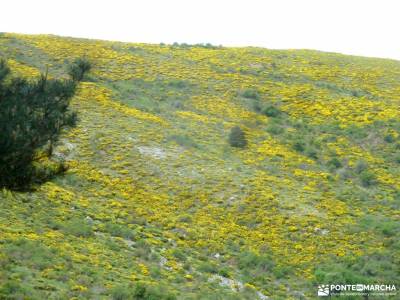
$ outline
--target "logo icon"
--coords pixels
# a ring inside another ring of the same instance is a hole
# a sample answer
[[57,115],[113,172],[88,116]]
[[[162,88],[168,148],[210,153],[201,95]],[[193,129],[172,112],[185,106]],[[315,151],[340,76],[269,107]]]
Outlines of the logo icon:
[[330,292],[330,290],[329,285],[320,285],[319,284],[318,289],[317,295],[320,296],[329,296]]

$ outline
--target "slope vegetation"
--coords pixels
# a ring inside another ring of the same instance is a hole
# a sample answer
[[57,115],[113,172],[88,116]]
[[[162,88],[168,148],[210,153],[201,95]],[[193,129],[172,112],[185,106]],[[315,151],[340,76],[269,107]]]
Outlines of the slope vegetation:
[[[37,75],[48,66],[50,76],[64,77],[66,64],[77,57],[85,56],[95,64],[89,80],[81,84],[72,106],[79,114],[79,126],[64,135],[56,150],[55,159],[64,159],[69,167],[67,173],[28,192],[0,191],[0,298],[59,299],[175,299],[310,299],[315,297],[318,283],[399,283],[400,243],[400,62],[304,50],[282,51],[257,48],[228,48],[205,45],[164,45],[132,44],[41,35],[34,36],[2,33],[0,37],[0,52],[15,73],[29,78]],[[228,140],[229,131],[238,125],[245,133],[248,144],[245,148],[230,147]]]

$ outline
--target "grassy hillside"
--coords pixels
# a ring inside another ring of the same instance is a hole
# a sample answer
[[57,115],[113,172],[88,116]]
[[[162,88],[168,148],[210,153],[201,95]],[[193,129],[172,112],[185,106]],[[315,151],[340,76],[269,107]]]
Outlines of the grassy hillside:
[[[0,298],[21,299],[175,299],[315,299],[318,283],[400,283],[400,62],[305,50],[281,51],[256,48],[227,48],[209,46],[131,44],[40,35],[4,34],[0,35],[0,55],[6,58],[15,75],[35,77],[48,66],[50,77],[66,77],[66,64],[77,57],[86,56],[95,64],[89,80],[81,84],[72,106],[79,114],[79,126],[64,135],[56,150],[55,159],[65,159],[69,167],[67,173],[28,192],[0,191]],[[246,134],[248,145],[244,149],[231,147],[228,141],[230,129],[239,125]]]

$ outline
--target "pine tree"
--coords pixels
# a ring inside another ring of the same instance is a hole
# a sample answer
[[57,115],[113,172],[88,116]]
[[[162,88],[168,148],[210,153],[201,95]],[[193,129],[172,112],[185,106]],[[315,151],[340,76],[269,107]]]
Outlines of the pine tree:
[[[33,164],[37,159],[38,151],[47,148],[45,152],[50,158],[54,143],[57,141],[63,129],[72,127],[76,124],[77,114],[71,110],[69,104],[75,93],[79,79],[83,79],[84,75],[90,68],[86,68],[80,72],[81,76],[66,80],[48,79],[46,74],[37,79],[32,81],[20,78],[9,78],[10,71],[3,59],[0,64],[0,186],[17,188],[25,186],[35,179],[35,169]],[[74,63],[74,68],[79,70],[79,64]]]

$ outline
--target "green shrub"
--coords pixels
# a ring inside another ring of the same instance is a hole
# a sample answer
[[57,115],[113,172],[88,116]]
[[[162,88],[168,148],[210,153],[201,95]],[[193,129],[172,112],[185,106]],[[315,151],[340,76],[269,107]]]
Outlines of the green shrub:
[[184,215],[179,216],[178,220],[179,222],[188,223],[192,223],[192,216],[188,214],[184,214]]
[[337,169],[341,167],[342,167],[342,163],[340,161],[337,157],[335,157],[333,158],[327,162],[328,167],[335,168],[333,169]]
[[243,148],[247,146],[247,140],[244,131],[238,126],[236,126],[232,128],[229,135],[229,143],[232,147]]
[[257,90],[253,89],[247,89],[242,92],[242,96],[249,99],[258,99],[260,98],[259,93]]
[[293,269],[292,267],[283,265],[284,266],[274,266],[272,270],[274,275],[279,279],[284,278],[285,278],[292,273],[293,273]]
[[368,169],[368,165],[364,160],[361,160],[357,161],[354,169],[357,174],[361,174],[362,172],[367,170]]
[[376,184],[377,183],[376,176],[371,172],[367,170],[365,170],[360,173],[360,178],[361,182],[364,187],[368,187]]
[[183,251],[179,249],[174,249],[172,253],[173,256],[178,259],[182,261],[186,261],[187,257],[187,256],[184,251]]
[[282,113],[279,109],[272,105],[268,105],[270,106],[265,107],[263,111],[263,114],[269,117],[277,117]]
[[384,137],[384,141],[388,143],[393,143],[395,140],[394,136],[391,134],[389,134]]
[[92,67],[91,63],[88,59],[84,58],[78,58],[69,66],[68,73],[74,81],[78,82],[83,80],[85,75],[89,72]]
[[179,145],[186,148],[199,148],[199,147],[192,139],[192,138],[186,135],[173,135],[169,137],[169,140],[173,141]]
[[87,223],[86,221],[81,219],[76,218],[68,221],[64,224],[63,229],[64,232],[78,237],[88,237],[93,235],[93,231],[92,226]]
[[0,299],[32,299],[38,299],[36,294],[34,290],[27,287],[22,283],[14,280],[15,281],[9,281],[0,283]]
[[133,231],[125,226],[113,223],[106,223],[105,230],[113,236],[121,237],[127,239],[132,239],[134,238],[134,234]]
[[252,105],[253,110],[257,113],[260,113],[262,110],[262,108],[259,102],[260,101],[254,101]]
[[313,159],[318,159],[318,151],[314,148],[309,146],[305,151],[305,154],[309,157]]
[[281,134],[285,132],[284,128],[276,124],[269,124],[266,129],[267,132],[273,135],[277,135]]
[[272,270],[274,264],[270,256],[268,255],[261,255],[263,256],[258,255],[253,252],[244,252],[239,255],[238,260],[238,265],[241,270],[246,270],[250,272],[256,271],[266,272],[264,271]]
[[55,251],[43,245],[39,242],[25,239],[19,239],[7,245],[2,249],[2,252],[5,256],[7,261],[5,262],[6,264],[14,262],[29,268],[42,270],[54,264],[56,258]]
[[337,284],[355,284],[359,282],[365,282],[365,278],[353,270],[345,267],[341,265],[339,265],[329,270],[325,270],[317,269],[315,272],[315,277],[318,283],[319,282],[333,282]]
[[197,271],[208,273],[216,273],[218,272],[218,268],[217,267],[213,262],[207,261],[205,262],[200,263],[197,269],[199,270]]
[[135,253],[134,251],[135,256],[148,261],[151,261],[152,257],[151,246],[147,243],[145,239],[140,239],[136,241],[135,248]]
[[399,232],[400,228],[400,226],[398,222],[392,221],[384,221],[386,222],[381,222],[379,225],[379,227],[382,233],[386,236],[390,237],[395,236],[395,234]]
[[176,88],[181,89],[187,86],[189,84],[186,81],[177,79],[175,79],[168,82],[169,87],[170,86]]
[[224,277],[229,278],[231,277],[229,269],[225,267],[222,267],[224,268],[220,268],[218,271],[218,274]]
[[293,145],[293,149],[299,152],[304,152],[306,144],[305,146],[305,143],[302,141],[296,141]]
[[133,288],[128,286],[124,286],[120,285],[121,286],[117,286],[111,289],[111,296],[113,300],[122,300],[133,299],[134,290]]
[[175,300],[176,296],[162,287],[158,286],[151,286],[140,282],[135,285],[133,293],[133,298],[131,299],[138,300]]

